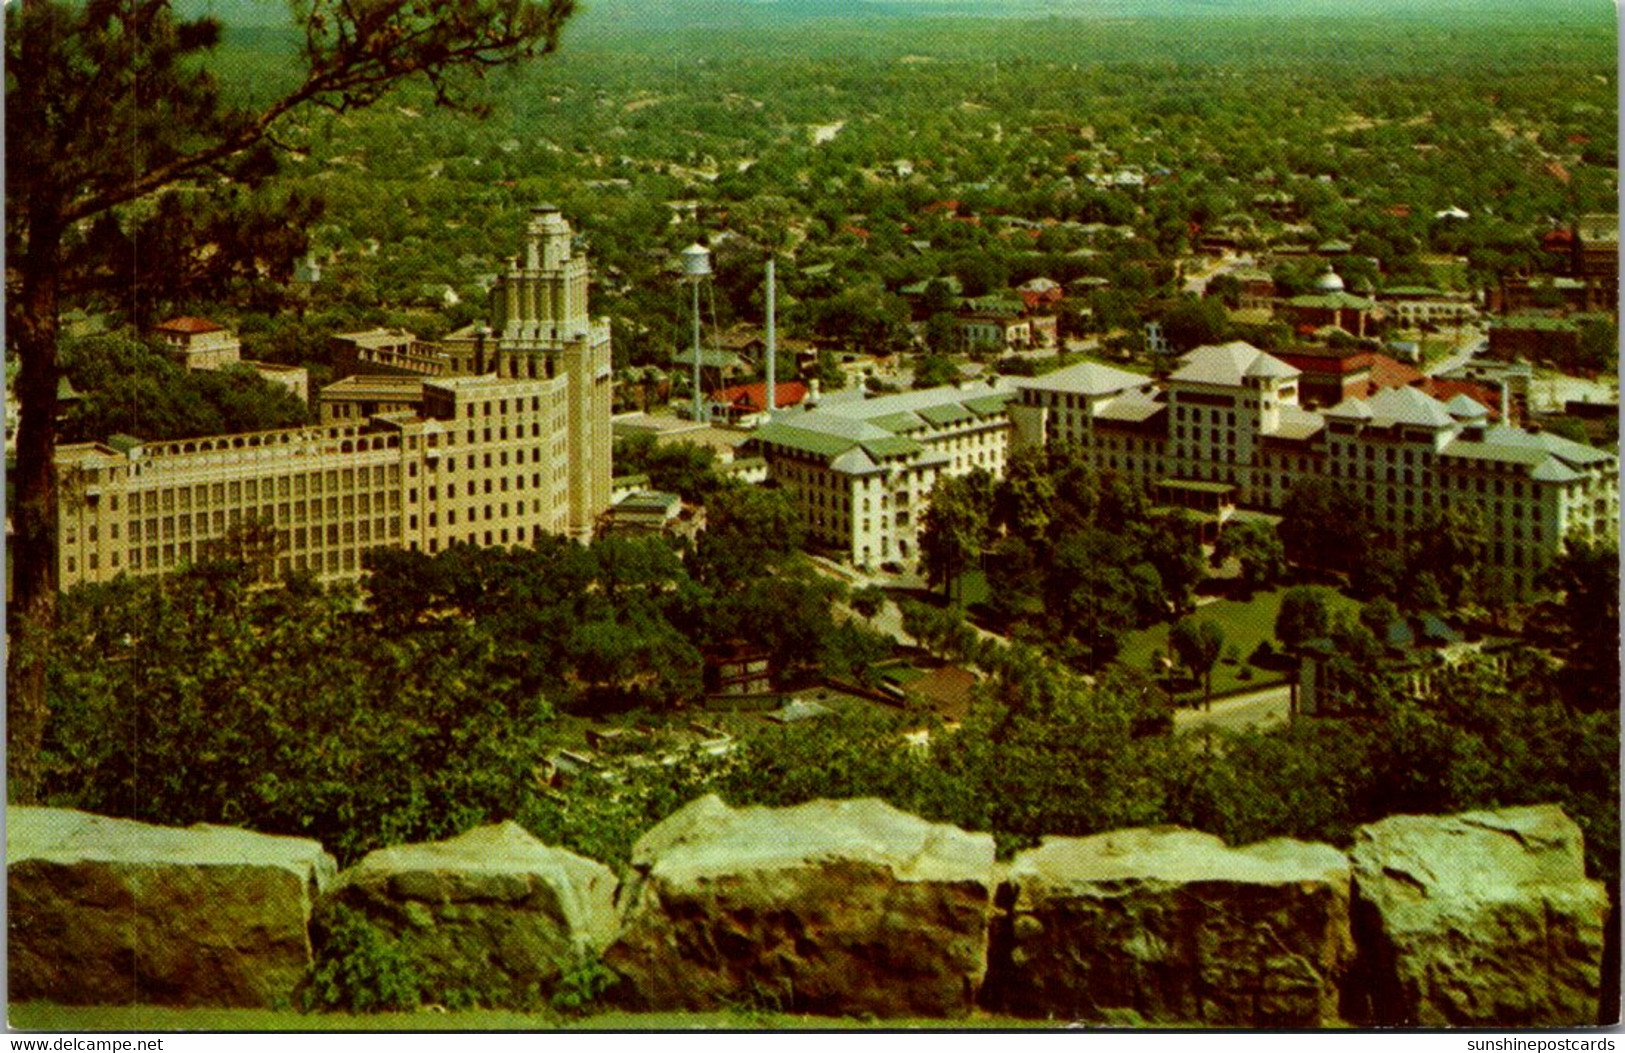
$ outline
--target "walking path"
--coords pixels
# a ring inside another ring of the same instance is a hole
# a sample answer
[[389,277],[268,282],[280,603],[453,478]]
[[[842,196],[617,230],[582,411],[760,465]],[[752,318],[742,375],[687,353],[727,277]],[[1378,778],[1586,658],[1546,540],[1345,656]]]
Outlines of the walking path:
[[1243,729],[1251,727],[1264,727],[1283,723],[1287,721],[1290,698],[1290,688],[1284,684],[1214,701],[1211,710],[1198,709],[1181,709],[1175,712],[1173,720],[1175,733],[1187,733],[1213,728]]

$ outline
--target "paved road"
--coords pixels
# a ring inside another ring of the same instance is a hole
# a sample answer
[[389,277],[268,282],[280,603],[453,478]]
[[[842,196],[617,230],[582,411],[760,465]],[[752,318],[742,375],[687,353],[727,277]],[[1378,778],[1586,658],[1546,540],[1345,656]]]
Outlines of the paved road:
[[1458,339],[1457,344],[1450,355],[1421,368],[1424,373],[1431,376],[1442,375],[1467,365],[1478,355],[1486,351],[1488,347],[1488,339],[1483,333],[1469,329],[1463,329]]
[[1178,734],[1212,728],[1243,729],[1249,727],[1260,727],[1284,723],[1287,719],[1290,696],[1289,686],[1283,684],[1215,701],[1211,710],[1193,709],[1178,709],[1173,717],[1174,729]]

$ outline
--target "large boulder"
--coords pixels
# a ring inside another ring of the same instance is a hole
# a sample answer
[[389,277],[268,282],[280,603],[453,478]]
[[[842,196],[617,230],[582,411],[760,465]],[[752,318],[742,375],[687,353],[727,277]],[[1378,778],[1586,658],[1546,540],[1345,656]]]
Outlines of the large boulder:
[[334,862],[315,841],[202,825],[182,830],[52,808],[9,807],[6,814],[10,997],[15,1001],[41,999],[65,1003],[267,1007],[287,1003],[312,960],[308,926],[317,892],[333,876]]
[[1355,882],[1355,933],[1361,949],[1354,1015],[1359,1023],[1402,1026],[1569,1027],[1596,1023],[1608,899],[1602,884],[1585,878],[1582,836],[1576,824],[1553,804],[1445,816],[1395,816],[1358,829],[1352,854]]
[[1046,838],[1040,847],[1016,855],[1007,878],[1008,917],[1001,923],[1001,952],[988,986],[995,1002],[1018,1014],[1112,1023],[1277,1028],[1318,1027],[1337,1022],[1339,982],[1354,954],[1348,920],[1350,880],[1348,858],[1329,846],[1281,839],[1233,849],[1214,836],[1178,828],[1139,828],[1080,838]]
[[615,875],[603,865],[541,842],[512,821],[474,829],[446,841],[396,846],[372,852],[343,873],[318,908],[318,933],[329,927],[343,907],[375,926],[427,991],[490,1006],[528,1007],[552,990],[561,976],[596,959],[615,936]]
[[744,1004],[828,1015],[961,1015],[972,1009],[987,968],[987,941],[995,882],[993,838],[918,819],[875,799],[811,802],[793,807],[732,809],[713,795],[691,803],[648,832],[634,847],[636,878],[624,907],[622,936],[604,959],[626,979],[631,1003],[644,1008],[705,1010]]

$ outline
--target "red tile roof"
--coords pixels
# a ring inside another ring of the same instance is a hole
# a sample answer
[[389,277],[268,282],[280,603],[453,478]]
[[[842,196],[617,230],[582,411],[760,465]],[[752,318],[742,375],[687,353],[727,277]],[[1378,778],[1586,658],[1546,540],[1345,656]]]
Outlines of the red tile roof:
[[159,331],[193,334],[198,334],[221,331],[223,327],[207,319],[189,316],[181,316],[159,324],[153,328]]
[[1369,351],[1355,350],[1344,354],[1305,354],[1281,353],[1276,356],[1304,373],[1331,374],[1344,374],[1356,372],[1371,367],[1378,356]]
[[1425,377],[1422,382],[1416,385],[1427,394],[1445,403],[1458,394],[1463,394],[1485,406],[1489,411],[1490,420],[1500,419],[1500,397],[1498,391],[1485,385],[1470,381],[1448,380],[1431,377]]
[[[709,398],[710,402],[733,406],[746,413],[763,411],[766,404],[766,386],[764,381],[750,384],[732,386],[714,391]],[[807,384],[801,381],[784,381],[775,384],[775,409],[796,405],[806,398],[809,390]]]
[[1384,389],[1410,386],[1423,379],[1423,374],[1418,370],[1382,354],[1372,354],[1371,359],[1371,387],[1373,392]]

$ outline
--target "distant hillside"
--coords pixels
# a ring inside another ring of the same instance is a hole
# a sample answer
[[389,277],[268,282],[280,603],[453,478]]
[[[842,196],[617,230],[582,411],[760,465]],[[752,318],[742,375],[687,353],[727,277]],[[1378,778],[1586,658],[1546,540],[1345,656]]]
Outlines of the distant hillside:
[[[822,20],[965,17],[991,18],[1092,17],[1176,18],[1213,13],[1229,16],[1391,18],[1406,22],[1468,18],[1476,22],[1489,19],[1588,21],[1615,18],[1612,0],[1276,0],[581,0],[577,20],[584,26],[658,27]],[[211,14],[232,27],[268,27],[288,24],[288,5],[277,0],[175,0],[175,8],[186,15]]]
[[944,16],[1031,18],[1044,16],[1170,18],[1218,12],[1228,16],[1397,18],[1412,21],[1439,18],[1510,18],[1524,21],[1551,18],[1613,18],[1612,0],[1068,0],[1066,0],[584,0],[582,18],[669,23],[674,18],[707,21],[773,18],[792,20],[893,17]]

